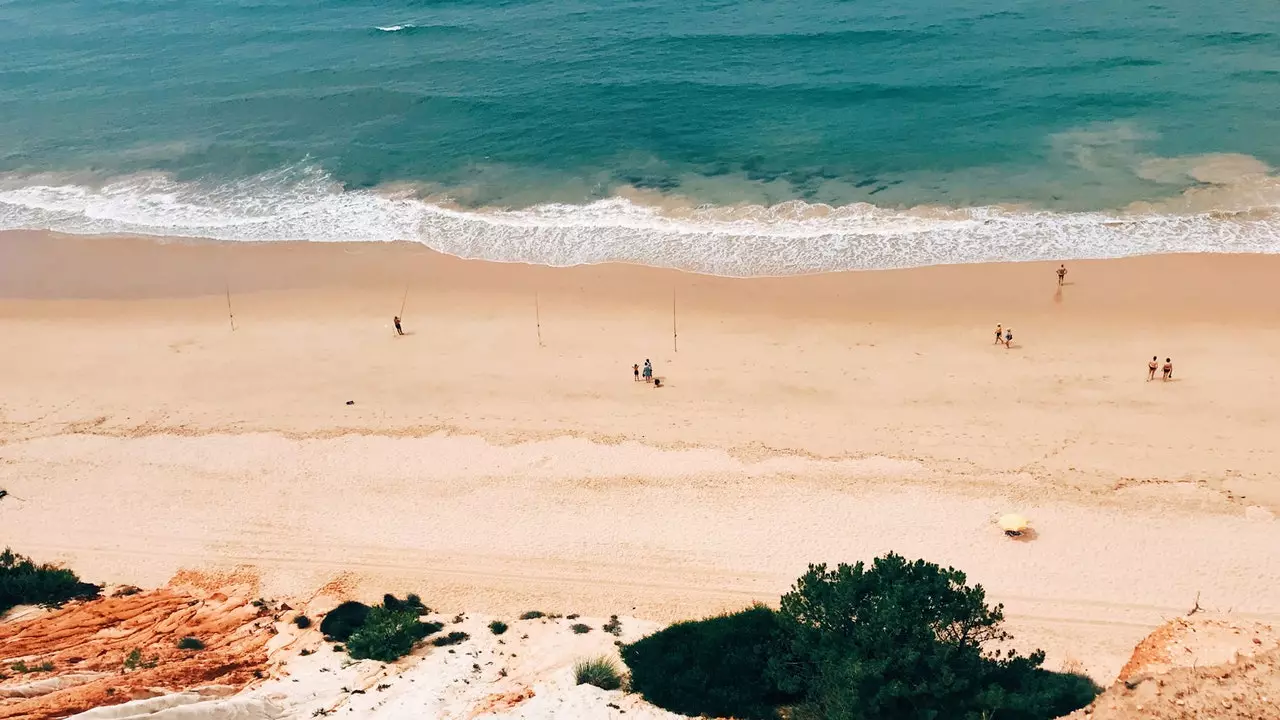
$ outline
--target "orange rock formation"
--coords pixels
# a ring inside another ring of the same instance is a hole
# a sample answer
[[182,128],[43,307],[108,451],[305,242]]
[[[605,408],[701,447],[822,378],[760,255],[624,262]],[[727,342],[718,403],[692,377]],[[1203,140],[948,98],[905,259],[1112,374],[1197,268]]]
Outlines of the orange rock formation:
[[[0,671],[9,676],[0,682],[0,718],[44,719],[62,717],[97,706],[113,704],[206,685],[225,686],[225,692],[235,692],[264,675],[267,664],[266,643],[275,632],[270,608],[218,593],[203,594],[168,588],[72,604],[30,620],[0,623]],[[177,642],[188,635],[203,642],[204,650],[181,650]],[[19,673],[11,669],[18,662],[35,671]],[[39,670],[46,663],[52,663],[53,670]]]

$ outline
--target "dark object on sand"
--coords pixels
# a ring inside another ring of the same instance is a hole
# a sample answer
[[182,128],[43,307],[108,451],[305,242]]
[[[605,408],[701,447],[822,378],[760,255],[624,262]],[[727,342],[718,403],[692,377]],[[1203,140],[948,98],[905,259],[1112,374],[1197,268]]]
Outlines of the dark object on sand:
[[353,406],[355,404],[353,400],[347,400],[345,404],[349,406]]
[[367,618],[370,611],[369,606],[353,601],[343,603],[328,613],[323,619],[320,625],[320,629],[324,636],[334,641],[345,642],[350,638],[351,634],[362,626]]
[[653,381],[654,387],[657,388],[662,386],[662,382],[661,378],[659,378],[655,377]]

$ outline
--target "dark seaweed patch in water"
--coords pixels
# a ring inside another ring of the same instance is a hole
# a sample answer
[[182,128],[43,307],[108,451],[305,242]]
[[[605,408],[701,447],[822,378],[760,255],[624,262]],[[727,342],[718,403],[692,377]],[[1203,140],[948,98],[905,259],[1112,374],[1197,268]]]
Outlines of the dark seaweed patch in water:
[[667,175],[638,174],[624,173],[618,176],[620,181],[626,184],[639,189],[656,190],[663,192],[668,192],[679,188],[681,184],[677,178]]

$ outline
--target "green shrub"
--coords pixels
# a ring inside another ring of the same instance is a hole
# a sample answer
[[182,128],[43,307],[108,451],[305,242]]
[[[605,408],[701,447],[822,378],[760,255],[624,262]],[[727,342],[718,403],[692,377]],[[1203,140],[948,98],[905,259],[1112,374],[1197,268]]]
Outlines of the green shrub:
[[585,624],[577,623],[571,626],[572,631],[576,634],[585,634],[590,632],[592,628]]
[[508,629],[508,625],[501,621],[495,620],[490,623],[488,627],[494,635],[503,635]]
[[769,664],[779,627],[775,612],[762,604],[742,611],[698,621],[678,623],[622,648],[621,655],[631,674],[631,689],[659,707],[685,715],[730,716],[741,718],[773,718],[776,708],[796,697],[779,691],[769,674]]
[[522,614],[519,619],[524,620],[538,619],[546,616],[542,611],[532,610],[534,611],[529,611]]
[[615,690],[621,688],[622,684],[621,675],[616,663],[611,659],[606,657],[599,657],[577,662],[574,667],[575,684],[589,684],[604,690]]
[[179,649],[188,650],[201,650],[205,649],[204,643],[197,638],[189,636],[182,638],[177,645]]
[[298,629],[308,629],[312,624],[311,619],[305,615],[299,615],[294,618],[293,622]]
[[141,650],[138,647],[129,652],[123,662],[123,666],[125,670],[135,670],[140,668],[147,669],[155,668],[158,663],[158,656],[154,657],[149,660],[144,660]]
[[454,631],[433,640],[432,644],[437,647],[441,647],[458,644],[469,639],[469,635],[461,631]]
[[14,553],[7,547],[0,555],[0,615],[16,606],[26,604],[56,607],[68,601],[92,599],[100,596],[103,587],[82,582],[73,571],[46,564],[38,565],[28,558]]
[[983,646],[1010,639],[1003,629],[1003,606],[987,607],[982,586],[967,586],[964,573],[920,560],[909,562],[892,552],[870,565],[811,566],[782,600],[778,615],[782,644],[770,662],[770,674],[782,690],[804,696],[799,715],[835,720],[897,720],[998,717],[1004,720],[1037,720],[1073,710],[1081,705],[1068,707],[1088,694],[1078,680],[1039,669],[1045,656],[1040,651],[1029,656],[989,654]]
[[332,641],[345,642],[366,620],[371,612],[369,606],[353,601],[349,601],[341,604],[328,613],[321,622],[320,629],[324,636]]
[[414,644],[428,636],[432,630],[430,626],[419,621],[416,610],[390,609],[383,606],[376,606],[370,610],[364,622],[347,638],[346,649],[353,659],[372,659],[388,663],[406,655],[412,650]]
[[25,673],[48,672],[54,670],[54,663],[47,661],[34,665],[28,666],[25,662],[20,660],[10,666],[10,669],[15,672],[25,674]]

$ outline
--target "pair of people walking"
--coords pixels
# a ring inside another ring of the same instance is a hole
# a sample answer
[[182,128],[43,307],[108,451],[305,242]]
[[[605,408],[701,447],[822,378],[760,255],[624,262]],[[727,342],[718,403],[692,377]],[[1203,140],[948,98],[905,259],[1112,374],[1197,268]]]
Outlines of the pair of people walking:
[[1162,368],[1158,361],[1158,356],[1153,356],[1151,360],[1148,364],[1148,381],[1154,380],[1157,369],[1161,369],[1163,374],[1163,381],[1172,380],[1173,366],[1170,358],[1166,358]]
[[1003,343],[1007,349],[1010,348],[1013,337],[1013,333],[1012,328],[1006,328],[999,324],[995,327],[995,340],[994,344],[999,344]]

